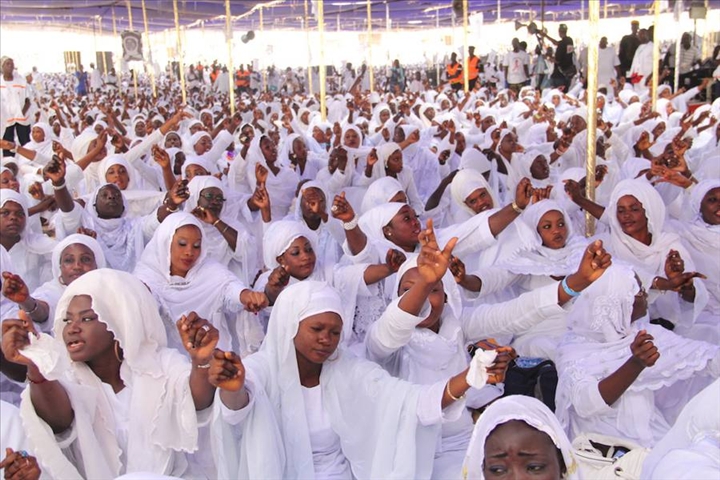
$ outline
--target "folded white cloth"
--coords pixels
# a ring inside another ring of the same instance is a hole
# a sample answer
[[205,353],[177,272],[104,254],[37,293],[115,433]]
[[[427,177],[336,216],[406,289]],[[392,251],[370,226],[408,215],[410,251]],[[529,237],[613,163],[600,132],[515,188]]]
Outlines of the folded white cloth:
[[469,369],[465,379],[474,389],[480,389],[486,385],[489,376],[487,370],[494,362],[498,352],[494,350],[477,350],[471,361]]

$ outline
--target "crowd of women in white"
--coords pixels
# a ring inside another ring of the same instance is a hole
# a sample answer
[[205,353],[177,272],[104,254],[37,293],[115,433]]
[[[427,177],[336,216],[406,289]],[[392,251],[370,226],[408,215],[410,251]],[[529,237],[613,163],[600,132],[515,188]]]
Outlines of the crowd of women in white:
[[[16,450],[27,448],[45,478],[110,478],[151,474],[190,478],[483,478],[530,472],[545,478],[594,478],[578,456],[577,438],[615,438],[646,456],[644,478],[709,478],[720,472],[718,396],[720,368],[720,102],[700,107],[692,113],[663,87],[654,113],[647,96],[630,89],[598,96],[596,203],[585,198],[587,138],[585,96],[525,88],[518,94],[479,87],[467,95],[432,90],[401,96],[359,91],[327,98],[327,121],[321,119],[317,97],[242,96],[232,116],[226,98],[203,88],[180,106],[179,86],[167,83],[153,100],[146,85],[140,98],[114,93],[78,98],[66,91],[37,98],[29,144],[4,140],[0,184],[0,237],[2,261],[2,399],[20,406],[19,414],[3,402],[2,447],[12,447],[2,465],[19,479],[29,461]],[[506,369],[515,356],[553,359],[558,369],[557,417],[532,397],[501,397]],[[584,238],[585,211],[598,218],[596,237]],[[469,356],[466,345],[486,339],[490,349]],[[487,407],[475,424],[470,410]]]

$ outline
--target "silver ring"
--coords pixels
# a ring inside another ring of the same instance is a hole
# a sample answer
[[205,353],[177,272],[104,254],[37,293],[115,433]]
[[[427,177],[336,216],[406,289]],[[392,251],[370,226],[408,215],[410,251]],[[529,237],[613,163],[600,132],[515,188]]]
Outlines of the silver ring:
[[332,213],[333,212],[337,212],[338,208],[337,205],[333,205],[331,208]]
[[205,331],[205,332],[209,332],[210,330],[210,329],[209,325],[206,324],[202,326],[201,329]]

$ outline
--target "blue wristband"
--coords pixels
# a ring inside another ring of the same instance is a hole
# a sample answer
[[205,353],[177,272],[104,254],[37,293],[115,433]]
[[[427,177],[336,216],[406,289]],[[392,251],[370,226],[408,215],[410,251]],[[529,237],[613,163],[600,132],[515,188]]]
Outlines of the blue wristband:
[[577,292],[570,288],[567,283],[567,277],[566,277],[562,280],[561,285],[562,287],[565,292],[565,293],[574,298],[574,297],[578,297],[580,294],[580,292]]

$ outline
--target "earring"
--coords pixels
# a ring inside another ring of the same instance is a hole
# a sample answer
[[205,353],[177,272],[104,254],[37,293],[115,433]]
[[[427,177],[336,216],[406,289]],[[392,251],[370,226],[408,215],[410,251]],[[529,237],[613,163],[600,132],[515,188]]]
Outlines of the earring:
[[115,339],[114,346],[114,353],[118,362],[122,363],[123,360],[122,356],[119,351],[119,342],[116,340]]

